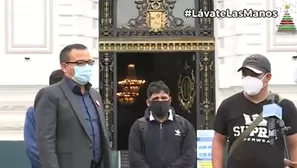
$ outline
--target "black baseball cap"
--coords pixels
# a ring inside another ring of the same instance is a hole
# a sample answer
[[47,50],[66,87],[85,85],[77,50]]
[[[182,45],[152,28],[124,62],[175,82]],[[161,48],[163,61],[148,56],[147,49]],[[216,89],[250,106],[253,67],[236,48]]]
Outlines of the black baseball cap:
[[246,58],[243,62],[242,67],[238,69],[238,72],[245,68],[250,70],[257,74],[267,73],[271,73],[271,65],[269,60],[263,55],[259,54],[255,54]]

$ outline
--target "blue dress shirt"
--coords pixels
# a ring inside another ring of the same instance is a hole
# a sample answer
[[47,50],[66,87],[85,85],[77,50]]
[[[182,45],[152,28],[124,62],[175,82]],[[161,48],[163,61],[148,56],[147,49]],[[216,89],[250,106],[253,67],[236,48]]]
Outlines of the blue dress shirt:
[[26,114],[24,129],[24,140],[27,154],[30,160],[32,168],[41,168],[41,162],[40,164],[39,154],[36,145],[36,128],[35,115],[35,111],[33,107],[29,107]]

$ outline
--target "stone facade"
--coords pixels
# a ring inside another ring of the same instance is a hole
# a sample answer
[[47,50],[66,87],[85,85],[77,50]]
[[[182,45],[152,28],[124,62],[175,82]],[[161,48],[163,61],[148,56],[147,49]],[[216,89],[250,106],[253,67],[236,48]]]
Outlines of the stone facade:
[[[0,69],[1,73],[0,88],[0,140],[23,140],[23,128],[26,109],[33,104],[35,93],[42,87],[48,85],[48,78],[50,73],[59,67],[59,52],[65,45],[73,43],[80,43],[84,44],[89,48],[94,59],[98,61],[98,52],[97,48],[98,36],[98,0],[82,0],[78,1],[64,0],[28,0],[24,1],[20,0],[2,0],[0,4],[1,11],[0,16],[0,34],[5,35],[0,41],[0,50],[1,64]],[[98,88],[99,78],[99,71],[98,62],[94,68],[94,75],[92,82],[96,88]]]
[[[294,82],[294,73],[297,63],[291,57],[296,54],[297,43],[297,39],[295,36],[295,42],[290,39],[293,35],[281,35],[276,33],[275,24],[273,24],[275,19],[254,18],[248,19],[236,19],[225,18],[221,19],[216,19],[215,24],[216,50],[217,62],[216,66],[217,78],[217,105],[225,98],[241,90],[241,74],[236,71],[241,65],[243,60],[250,54],[259,53],[268,56],[272,65],[272,73],[273,75],[271,83],[271,90],[286,98],[289,98],[297,104],[297,86]],[[274,9],[275,7],[274,1],[248,0],[237,1],[231,0],[216,0],[215,4],[215,8],[221,9],[225,9],[229,8],[234,10],[238,9],[251,8],[256,10],[265,9]]]
[[[61,1],[57,0],[29,0],[25,1],[21,0],[5,0],[0,2],[0,8],[5,12],[0,13],[0,26],[0,33],[6,36],[0,39],[0,55],[2,63],[0,67],[1,74],[0,87],[0,140],[23,140],[23,132],[24,116],[27,108],[33,104],[34,96],[39,89],[48,84],[48,77],[52,70],[59,68],[58,57],[61,48],[70,43],[84,43],[90,50],[95,59],[98,59],[97,43],[98,39],[98,0],[83,0],[77,1],[65,0]],[[294,82],[293,76],[297,63],[292,60],[292,56],[296,54],[297,42],[297,38],[293,41],[287,42],[288,36],[274,34],[273,19],[259,19],[215,19],[216,55],[216,66],[217,106],[225,98],[241,90],[241,76],[236,71],[240,66],[244,58],[249,55],[255,53],[260,53],[268,56],[271,61],[273,70],[273,78],[271,82],[271,90],[297,103],[297,86]],[[273,8],[273,1],[251,0],[214,0],[215,9],[241,9],[245,8],[262,9],[269,9]],[[94,77],[91,82],[98,88],[99,84],[99,66],[97,62],[94,68]]]

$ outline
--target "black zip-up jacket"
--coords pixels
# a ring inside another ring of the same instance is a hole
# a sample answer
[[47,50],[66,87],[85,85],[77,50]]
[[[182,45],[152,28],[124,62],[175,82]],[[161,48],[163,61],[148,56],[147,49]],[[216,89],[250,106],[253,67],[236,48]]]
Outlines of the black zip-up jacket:
[[[136,120],[131,128],[129,136],[129,156],[130,168],[194,168],[196,164],[197,155],[196,148],[196,140],[195,131],[191,123],[184,118],[182,118],[186,124],[184,135],[179,134],[177,130],[180,129],[175,119],[175,113],[173,109],[171,113],[173,120],[169,119],[162,124],[155,120],[150,120],[150,111],[146,109],[144,118],[148,121],[145,135],[143,138],[141,132],[140,119]],[[142,146],[142,141],[145,144]],[[143,151],[142,147],[145,149]]]

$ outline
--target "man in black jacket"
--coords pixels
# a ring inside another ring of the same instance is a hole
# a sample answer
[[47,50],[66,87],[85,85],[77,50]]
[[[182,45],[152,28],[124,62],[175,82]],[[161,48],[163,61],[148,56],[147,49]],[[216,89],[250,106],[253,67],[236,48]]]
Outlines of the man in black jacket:
[[170,90],[163,81],[157,81],[150,84],[147,90],[147,97],[148,95],[147,103],[148,107],[145,111],[145,116],[134,122],[133,126],[131,128],[129,138],[129,160],[131,168],[194,168],[196,163],[196,140],[195,131],[191,123],[184,118],[176,114],[174,110],[171,106]]

